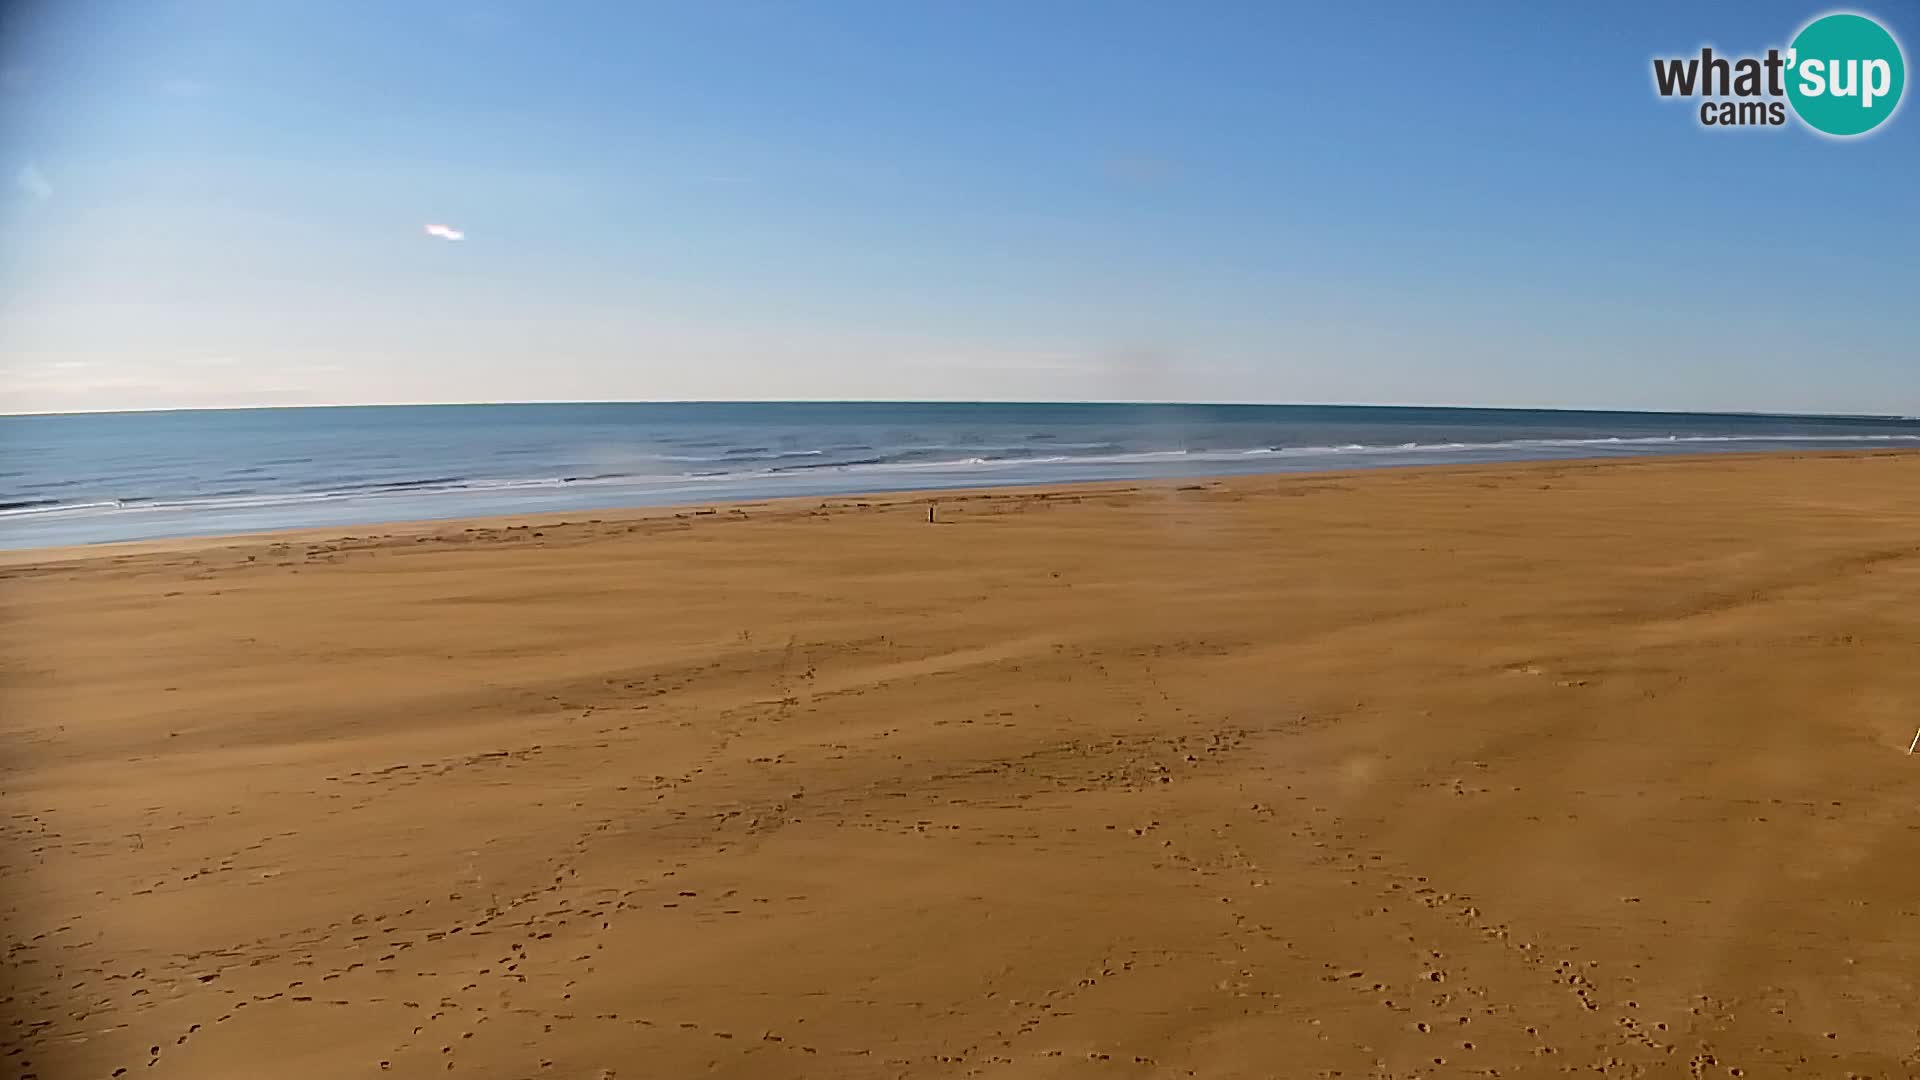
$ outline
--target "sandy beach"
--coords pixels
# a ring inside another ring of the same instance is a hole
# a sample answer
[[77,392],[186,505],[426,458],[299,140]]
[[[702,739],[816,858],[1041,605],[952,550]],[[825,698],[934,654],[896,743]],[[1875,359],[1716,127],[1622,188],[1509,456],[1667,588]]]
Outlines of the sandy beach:
[[6,1008],[0,1076],[25,1077],[911,1077],[1920,1076],[1920,776],[1920,453],[1777,455],[1422,469],[957,494],[880,496],[19,553],[0,559]]

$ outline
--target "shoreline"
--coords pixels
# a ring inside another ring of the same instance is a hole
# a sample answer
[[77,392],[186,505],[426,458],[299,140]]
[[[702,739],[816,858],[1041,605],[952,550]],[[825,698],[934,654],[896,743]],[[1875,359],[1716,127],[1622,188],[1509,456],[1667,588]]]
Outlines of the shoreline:
[[1139,479],[1105,479],[945,488],[892,489],[831,495],[747,496],[682,503],[411,519],[161,538],[0,549],[0,568],[8,569],[47,562],[66,564],[94,559],[177,553],[275,543],[400,540],[464,531],[630,524],[702,517],[738,517],[732,511],[753,509],[791,515],[794,511],[861,502],[888,508],[942,501],[964,503],[995,495],[1037,496],[1048,493],[1098,494],[1173,490],[1195,484],[1241,487],[1290,480],[1301,482],[1380,475],[1439,475],[1696,464],[1700,463],[1841,458],[1920,457],[1920,448],[1878,448],[1870,449],[1802,449],[1514,460],[1468,463],[1401,464],[1334,470],[1286,470],[1185,475]]

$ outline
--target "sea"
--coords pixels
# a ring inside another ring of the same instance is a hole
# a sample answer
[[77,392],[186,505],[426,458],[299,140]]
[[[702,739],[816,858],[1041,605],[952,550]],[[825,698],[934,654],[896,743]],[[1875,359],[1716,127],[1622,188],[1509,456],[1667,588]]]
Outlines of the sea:
[[619,403],[392,406],[0,416],[0,547],[9,549],[462,517],[985,486],[1354,469],[1397,466],[1752,451],[1920,447],[1920,418],[1290,405],[899,403]]

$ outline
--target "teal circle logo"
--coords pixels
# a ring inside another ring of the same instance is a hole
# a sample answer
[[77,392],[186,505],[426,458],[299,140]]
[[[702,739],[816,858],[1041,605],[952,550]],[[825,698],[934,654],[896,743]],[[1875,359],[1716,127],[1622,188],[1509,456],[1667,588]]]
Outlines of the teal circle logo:
[[1797,115],[1812,128],[1831,136],[1847,137],[1865,134],[1889,118],[1897,109],[1904,87],[1905,66],[1902,51],[1893,36],[1876,21],[1858,14],[1842,13],[1824,16],[1806,25],[1792,41],[1788,55],[1788,97]]

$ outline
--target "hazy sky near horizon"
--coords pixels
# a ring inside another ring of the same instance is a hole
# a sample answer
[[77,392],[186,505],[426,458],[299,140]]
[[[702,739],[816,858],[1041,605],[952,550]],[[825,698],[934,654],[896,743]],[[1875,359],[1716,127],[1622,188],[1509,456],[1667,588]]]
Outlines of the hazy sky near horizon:
[[[1802,129],[1702,130],[1690,104],[1654,97],[1649,58],[1781,46],[1824,5],[1799,3],[1433,4],[862,2],[515,3],[480,0],[75,0],[7,5],[0,57],[0,411],[488,400],[823,398],[1273,401],[1920,413],[1919,116],[1910,102],[1880,133],[1831,142]],[[1920,6],[1889,0],[1856,8],[1889,25],[1914,61]],[[464,231],[458,242],[426,235],[430,222]]]

